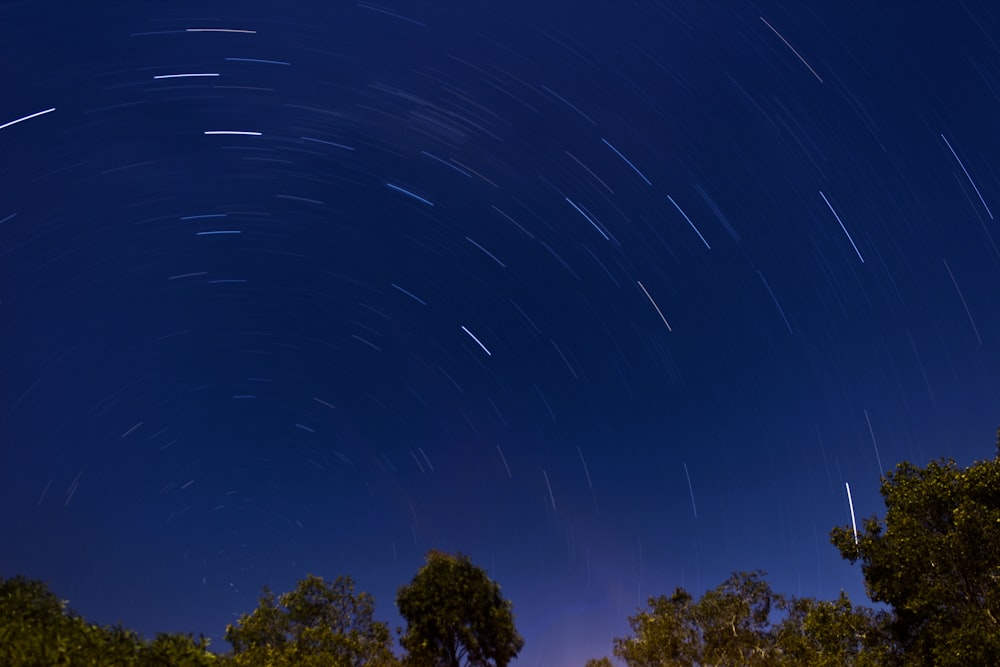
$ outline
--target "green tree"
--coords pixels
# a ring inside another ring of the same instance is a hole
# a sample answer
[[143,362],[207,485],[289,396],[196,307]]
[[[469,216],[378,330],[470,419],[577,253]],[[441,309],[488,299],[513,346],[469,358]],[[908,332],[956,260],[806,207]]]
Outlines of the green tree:
[[786,616],[775,630],[775,641],[781,664],[817,667],[874,667],[892,664],[894,656],[891,638],[888,633],[889,614],[864,607],[854,607],[842,591],[837,601],[818,601],[812,598],[796,598],[785,605]]
[[614,666],[610,659],[606,657],[601,657],[603,658],[595,659],[592,658],[587,660],[584,667],[614,667]]
[[889,604],[895,613],[890,627],[901,651],[902,665],[1000,665],[1000,457],[962,469],[953,460],[935,460],[924,469],[903,461],[882,479],[881,493],[887,509],[884,521],[875,516],[866,519],[858,536],[848,527],[834,528],[830,538],[845,559],[860,563],[870,599]]
[[770,617],[773,610],[785,604],[785,598],[773,591],[763,577],[763,572],[735,572],[717,588],[707,591],[699,601],[694,610],[695,618],[701,631],[703,644],[702,664],[725,665],[758,665],[773,664],[774,644]]
[[225,639],[233,645],[233,664],[243,667],[266,665],[270,667],[296,666],[309,667],[383,667],[396,664],[390,631],[385,623],[373,620],[374,598],[365,592],[355,594],[353,579],[343,575],[330,584],[318,576],[310,575],[299,582],[296,589],[277,598],[265,586],[257,609],[250,614],[241,616],[236,625],[226,626]]
[[770,613],[786,604],[785,599],[774,592],[763,578],[763,572],[736,572],[716,588],[707,592],[696,603],[683,588],[678,588],[671,597],[662,596],[650,598],[647,608],[628,619],[634,636],[614,639],[612,652],[630,667],[688,667],[696,665],[765,665],[778,664],[779,652],[776,648]]
[[189,634],[169,633],[157,633],[156,637],[141,649],[139,663],[145,667],[205,667],[222,665],[225,661],[218,656],[208,650],[209,640],[201,635],[197,641]]
[[397,606],[408,627],[400,642],[407,651],[407,662],[414,667],[504,667],[520,652],[524,641],[515,628],[511,602],[501,596],[500,587],[464,554],[451,555],[432,550],[410,584],[400,587],[397,596]]
[[6,667],[113,665],[117,667],[141,667],[172,666],[199,667],[218,664],[218,657],[207,651],[207,640],[202,639],[197,644],[187,635],[159,634],[154,642],[147,642],[134,632],[119,625],[103,626],[88,623],[68,608],[68,603],[52,593],[44,583],[19,576],[5,580],[0,577],[0,663]]
[[8,579],[0,579],[0,663],[13,665],[42,664],[62,665],[69,664],[68,655],[82,636],[83,624],[74,619],[67,609],[67,603],[50,592],[44,583],[19,576]]
[[691,666],[700,662],[704,648],[701,630],[695,617],[693,600],[690,594],[679,586],[671,597],[661,596],[648,598],[648,610],[641,610],[628,620],[634,636],[613,639],[613,654],[631,667]]

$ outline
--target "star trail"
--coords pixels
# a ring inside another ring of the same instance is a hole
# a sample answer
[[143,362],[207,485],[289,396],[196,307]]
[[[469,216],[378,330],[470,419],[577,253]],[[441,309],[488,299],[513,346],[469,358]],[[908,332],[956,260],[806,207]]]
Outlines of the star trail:
[[390,2],[52,3],[19,0],[0,5],[0,491],[0,575],[41,578],[86,618],[139,630],[205,633],[222,652],[224,626],[255,607],[261,586],[287,591],[306,575],[349,575],[376,599],[376,617],[400,626],[393,599],[432,549],[465,552],[499,582],[527,643],[516,664],[577,666],[606,654],[645,598],[683,586],[698,596],[736,570],[766,569],[772,587],[790,594],[865,599],[861,575],[828,544],[829,529],[881,511],[878,474],[900,461],[952,456],[963,464],[990,456],[1000,416],[1000,232],[990,207],[1000,199],[1000,11],[989,3],[881,3],[634,1],[499,3]]

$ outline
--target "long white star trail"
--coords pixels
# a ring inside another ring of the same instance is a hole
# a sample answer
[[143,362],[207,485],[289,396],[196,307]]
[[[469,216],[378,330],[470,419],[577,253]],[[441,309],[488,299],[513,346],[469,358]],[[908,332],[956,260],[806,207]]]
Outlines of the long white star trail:
[[479,347],[489,356],[492,356],[492,354],[488,348],[481,342],[479,338],[472,333],[469,329],[462,325],[461,328],[472,340],[476,342]]
[[55,107],[24,116],[0,125],[0,130],[7,128],[12,126],[55,111]]
[[852,526],[855,544],[858,545],[859,543],[853,500],[849,483],[845,481],[846,490],[849,503],[850,514],[851,516]]

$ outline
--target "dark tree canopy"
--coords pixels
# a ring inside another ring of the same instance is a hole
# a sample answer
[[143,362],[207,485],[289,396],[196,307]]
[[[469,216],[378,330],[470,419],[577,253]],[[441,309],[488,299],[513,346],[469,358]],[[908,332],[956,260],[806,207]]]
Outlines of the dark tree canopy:
[[865,520],[856,544],[854,532],[848,527],[835,528],[830,537],[843,556],[852,562],[861,561],[867,590],[872,600],[889,604],[895,612],[891,628],[906,664],[965,665],[1000,665],[1000,462],[997,458],[960,469],[953,460],[932,461],[925,469],[903,462],[883,478],[881,491],[887,510],[884,521],[874,516]]
[[784,602],[782,596],[774,592],[763,578],[764,572],[738,573],[732,575],[716,589],[707,591],[699,601],[695,609],[695,618],[699,625],[704,645],[701,663],[714,664],[767,664],[764,660],[772,651],[771,612]]
[[791,599],[785,606],[786,617],[775,630],[775,641],[781,655],[781,664],[817,667],[876,667],[893,664],[893,645],[888,634],[889,614],[864,607],[854,607],[844,592],[836,601],[818,601],[812,598]]
[[810,598],[791,598],[775,593],[763,578],[763,572],[736,572],[717,588],[707,591],[697,602],[681,587],[670,596],[650,597],[647,607],[628,619],[633,635],[613,641],[614,655],[631,667],[779,666],[865,667],[885,664],[889,654],[885,646],[884,616],[869,609],[852,607],[844,594],[837,602],[819,602]]
[[207,651],[208,643],[203,637],[196,642],[190,635],[160,633],[152,642],[145,641],[134,632],[119,626],[101,626],[89,623],[69,609],[67,602],[59,599],[44,583],[19,576],[8,579],[0,578],[0,664],[5,667],[73,665],[114,665],[118,667],[147,667],[180,665],[199,667],[217,664],[218,657]]
[[281,595],[277,600],[265,586],[258,608],[250,614],[241,616],[236,625],[227,626],[225,637],[233,646],[233,664],[242,666],[266,665],[270,666],[379,667],[396,664],[390,632],[386,624],[373,620],[374,600],[368,593],[355,593],[351,577],[339,577],[329,584],[317,576],[310,575],[298,583],[294,591]]
[[700,629],[695,618],[693,597],[682,588],[677,588],[671,597],[662,596],[652,597],[648,600],[648,609],[642,610],[628,619],[633,635],[625,638],[614,638],[613,643],[613,654],[631,667],[658,667],[662,665],[693,665],[702,656],[703,644]]
[[511,602],[501,596],[500,587],[463,554],[451,555],[432,550],[411,583],[400,588],[396,598],[399,611],[408,624],[401,641],[408,654],[407,662],[415,667],[505,667],[523,648],[523,640],[515,628]]
[[707,592],[696,603],[688,592],[679,587],[670,597],[662,596],[650,598],[648,607],[628,619],[634,636],[614,639],[614,654],[630,667],[660,667],[666,665],[747,665],[772,664],[776,653],[770,613],[783,603],[783,598],[772,591],[760,572],[740,572],[733,574],[718,587]]

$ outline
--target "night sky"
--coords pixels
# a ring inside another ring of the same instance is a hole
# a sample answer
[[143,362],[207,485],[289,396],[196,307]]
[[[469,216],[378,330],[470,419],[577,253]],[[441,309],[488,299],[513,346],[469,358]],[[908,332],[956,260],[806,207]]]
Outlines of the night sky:
[[827,543],[831,527],[851,523],[845,484],[849,482],[858,518],[882,511],[878,475],[899,461],[951,456],[963,464],[993,456],[1000,395],[1000,10],[990,3],[611,1],[551,2],[251,2],[3,2],[0,15],[0,575],[40,578],[89,620],[154,631],[203,632],[222,651],[224,626],[255,607],[262,585],[284,592],[306,575],[350,575],[377,599],[376,616],[398,627],[393,597],[433,548],[467,553],[503,586],[526,642],[517,664],[568,666],[607,654],[638,605],[681,584],[697,596],[736,570],[763,569],[777,591],[832,599],[842,588],[863,603],[862,576]]

